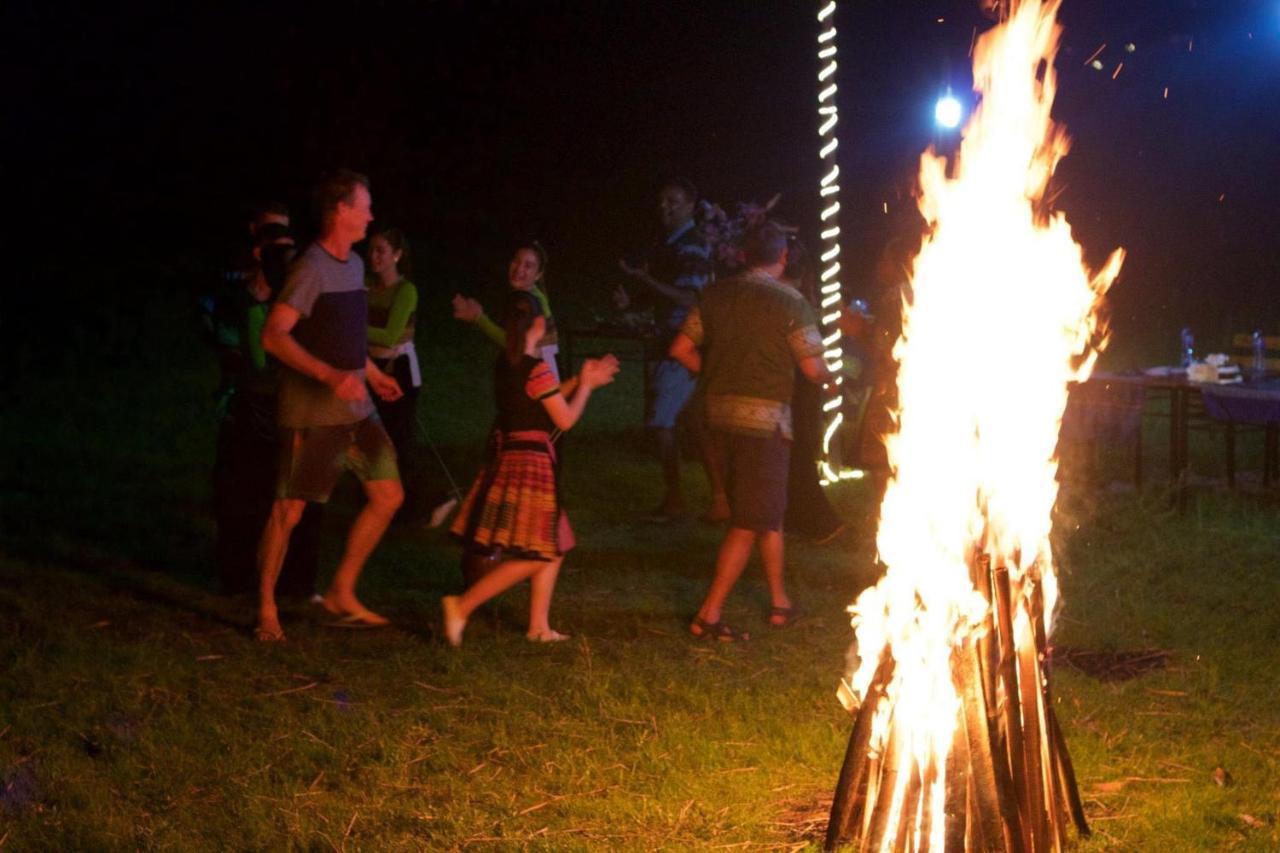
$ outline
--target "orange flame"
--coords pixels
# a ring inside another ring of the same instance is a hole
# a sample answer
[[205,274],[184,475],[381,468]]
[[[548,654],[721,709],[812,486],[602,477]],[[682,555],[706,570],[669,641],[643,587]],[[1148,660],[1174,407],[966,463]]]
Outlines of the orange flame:
[[[897,430],[886,438],[891,474],[881,508],[877,547],[887,574],[850,608],[857,637],[850,684],[859,702],[864,699],[883,651],[890,651],[895,672],[873,732],[872,751],[883,751],[890,734],[900,743],[901,787],[913,762],[942,769],[953,740],[959,703],[951,672],[952,652],[983,620],[989,606],[969,577],[974,554],[988,554],[994,565],[1007,565],[1016,591],[1022,578],[1039,582],[1046,626],[1058,598],[1050,548],[1051,516],[1057,493],[1055,448],[1070,382],[1088,377],[1102,343],[1096,309],[1120,269],[1124,251],[1117,249],[1098,272],[1090,272],[1062,214],[1043,211],[1040,203],[1057,164],[1069,149],[1066,134],[1049,118],[1057,81],[1052,63],[1062,30],[1055,20],[1060,0],[1023,0],[1005,21],[979,38],[974,51],[974,80],[982,99],[967,126],[949,176],[947,159],[931,150],[921,158],[919,208],[931,229],[914,263],[902,334],[893,351],[899,364]],[[942,815],[945,775],[940,772],[921,798],[920,809]],[[1014,631],[1020,645],[1031,642],[1027,600],[1017,606]],[[942,849],[942,819],[931,820],[931,849]]]

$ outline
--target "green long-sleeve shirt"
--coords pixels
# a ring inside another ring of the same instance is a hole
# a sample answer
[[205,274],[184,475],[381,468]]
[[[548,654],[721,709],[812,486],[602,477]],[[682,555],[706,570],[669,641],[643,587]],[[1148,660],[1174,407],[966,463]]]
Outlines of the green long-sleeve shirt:
[[369,316],[367,334],[369,344],[384,347],[393,347],[399,344],[413,341],[416,327],[416,311],[418,303],[418,292],[416,286],[406,279],[402,279],[392,287],[370,287],[368,293],[368,308]]
[[258,303],[249,308],[246,315],[247,337],[245,348],[255,370],[260,371],[264,370],[266,366],[266,354],[261,340],[266,318],[270,309],[270,303]]
[[[538,344],[539,349],[558,344],[557,332],[547,296],[541,289],[536,286],[527,291],[536,300],[542,313],[546,320],[547,331]],[[506,335],[503,327],[482,313],[476,322],[477,328],[501,348],[506,346]]]

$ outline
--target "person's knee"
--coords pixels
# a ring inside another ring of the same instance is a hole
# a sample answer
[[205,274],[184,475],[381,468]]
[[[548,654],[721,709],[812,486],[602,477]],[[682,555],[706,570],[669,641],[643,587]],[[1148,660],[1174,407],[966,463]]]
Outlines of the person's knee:
[[306,501],[295,499],[279,499],[274,502],[272,509],[272,521],[286,531],[291,531],[299,523],[306,508]]

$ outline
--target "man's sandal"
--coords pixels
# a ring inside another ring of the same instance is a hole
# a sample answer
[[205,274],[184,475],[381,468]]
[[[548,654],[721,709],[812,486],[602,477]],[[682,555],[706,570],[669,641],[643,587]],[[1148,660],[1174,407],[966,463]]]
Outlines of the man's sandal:
[[696,638],[713,638],[720,642],[727,643],[750,640],[748,632],[739,632],[722,622],[708,622],[699,616],[695,616],[690,624],[689,631]]

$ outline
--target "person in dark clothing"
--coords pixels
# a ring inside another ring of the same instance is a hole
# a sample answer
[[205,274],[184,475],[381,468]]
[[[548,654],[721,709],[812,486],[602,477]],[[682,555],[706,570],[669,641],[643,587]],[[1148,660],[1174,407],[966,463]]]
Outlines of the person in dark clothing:
[[[282,286],[295,249],[286,225],[266,222],[256,230],[258,244],[252,252],[253,264],[232,304],[222,307],[217,314],[231,324],[218,333],[225,349],[220,362],[226,372],[223,382],[227,400],[217,436],[213,483],[216,530],[215,563],[222,592],[229,594],[249,593],[257,584],[256,557],[258,540],[272,503],[279,441],[275,420],[277,377],[274,365],[261,348],[261,331],[269,306]],[[280,593],[289,598],[309,598],[315,593],[322,506],[316,505],[304,514],[296,534],[297,546],[291,550],[281,573]]]
[[[693,215],[699,195],[693,185],[682,179],[673,179],[664,185],[659,194],[659,214],[664,233],[662,239],[652,247],[644,263],[638,265],[624,259],[619,262],[620,269],[641,286],[636,302],[653,306],[660,336],[658,344],[665,355],[691,308],[697,304],[699,295],[712,276],[711,245],[696,226]],[[680,456],[676,430],[677,421],[693,395],[698,380],[676,359],[664,357],[651,368],[652,400],[647,402],[646,425],[653,436],[662,468],[664,494],[661,503],[649,516],[651,521],[664,522],[683,518],[686,511],[680,480]],[[708,465],[707,472],[712,484],[713,504],[707,520],[720,521],[728,517],[728,509],[712,468]],[[616,306],[625,310],[631,303],[631,295],[620,285],[613,296]]]
[[749,268],[736,278],[709,285],[699,305],[691,310],[671,348],[671,355],[705,381],[706,417],[723,455],[730,512],[729,528],[719,550],[710,588],[690,626],[690,634],[728,642],[747,637],[721,621],[722,607],[744,569],[753,549],[759,551],[770,596],[769,624],[780,627],[790,624],[795,615],[784,582],[783,524],[787,501],[786,482],[792,439],[791,406],[797,367],[808,382],[821,383],[830,378],[812,309],[794,288],[778,279],[785,268],[788,250],[785,234],[775,224],[767,222],[747,235],[743,250]]

